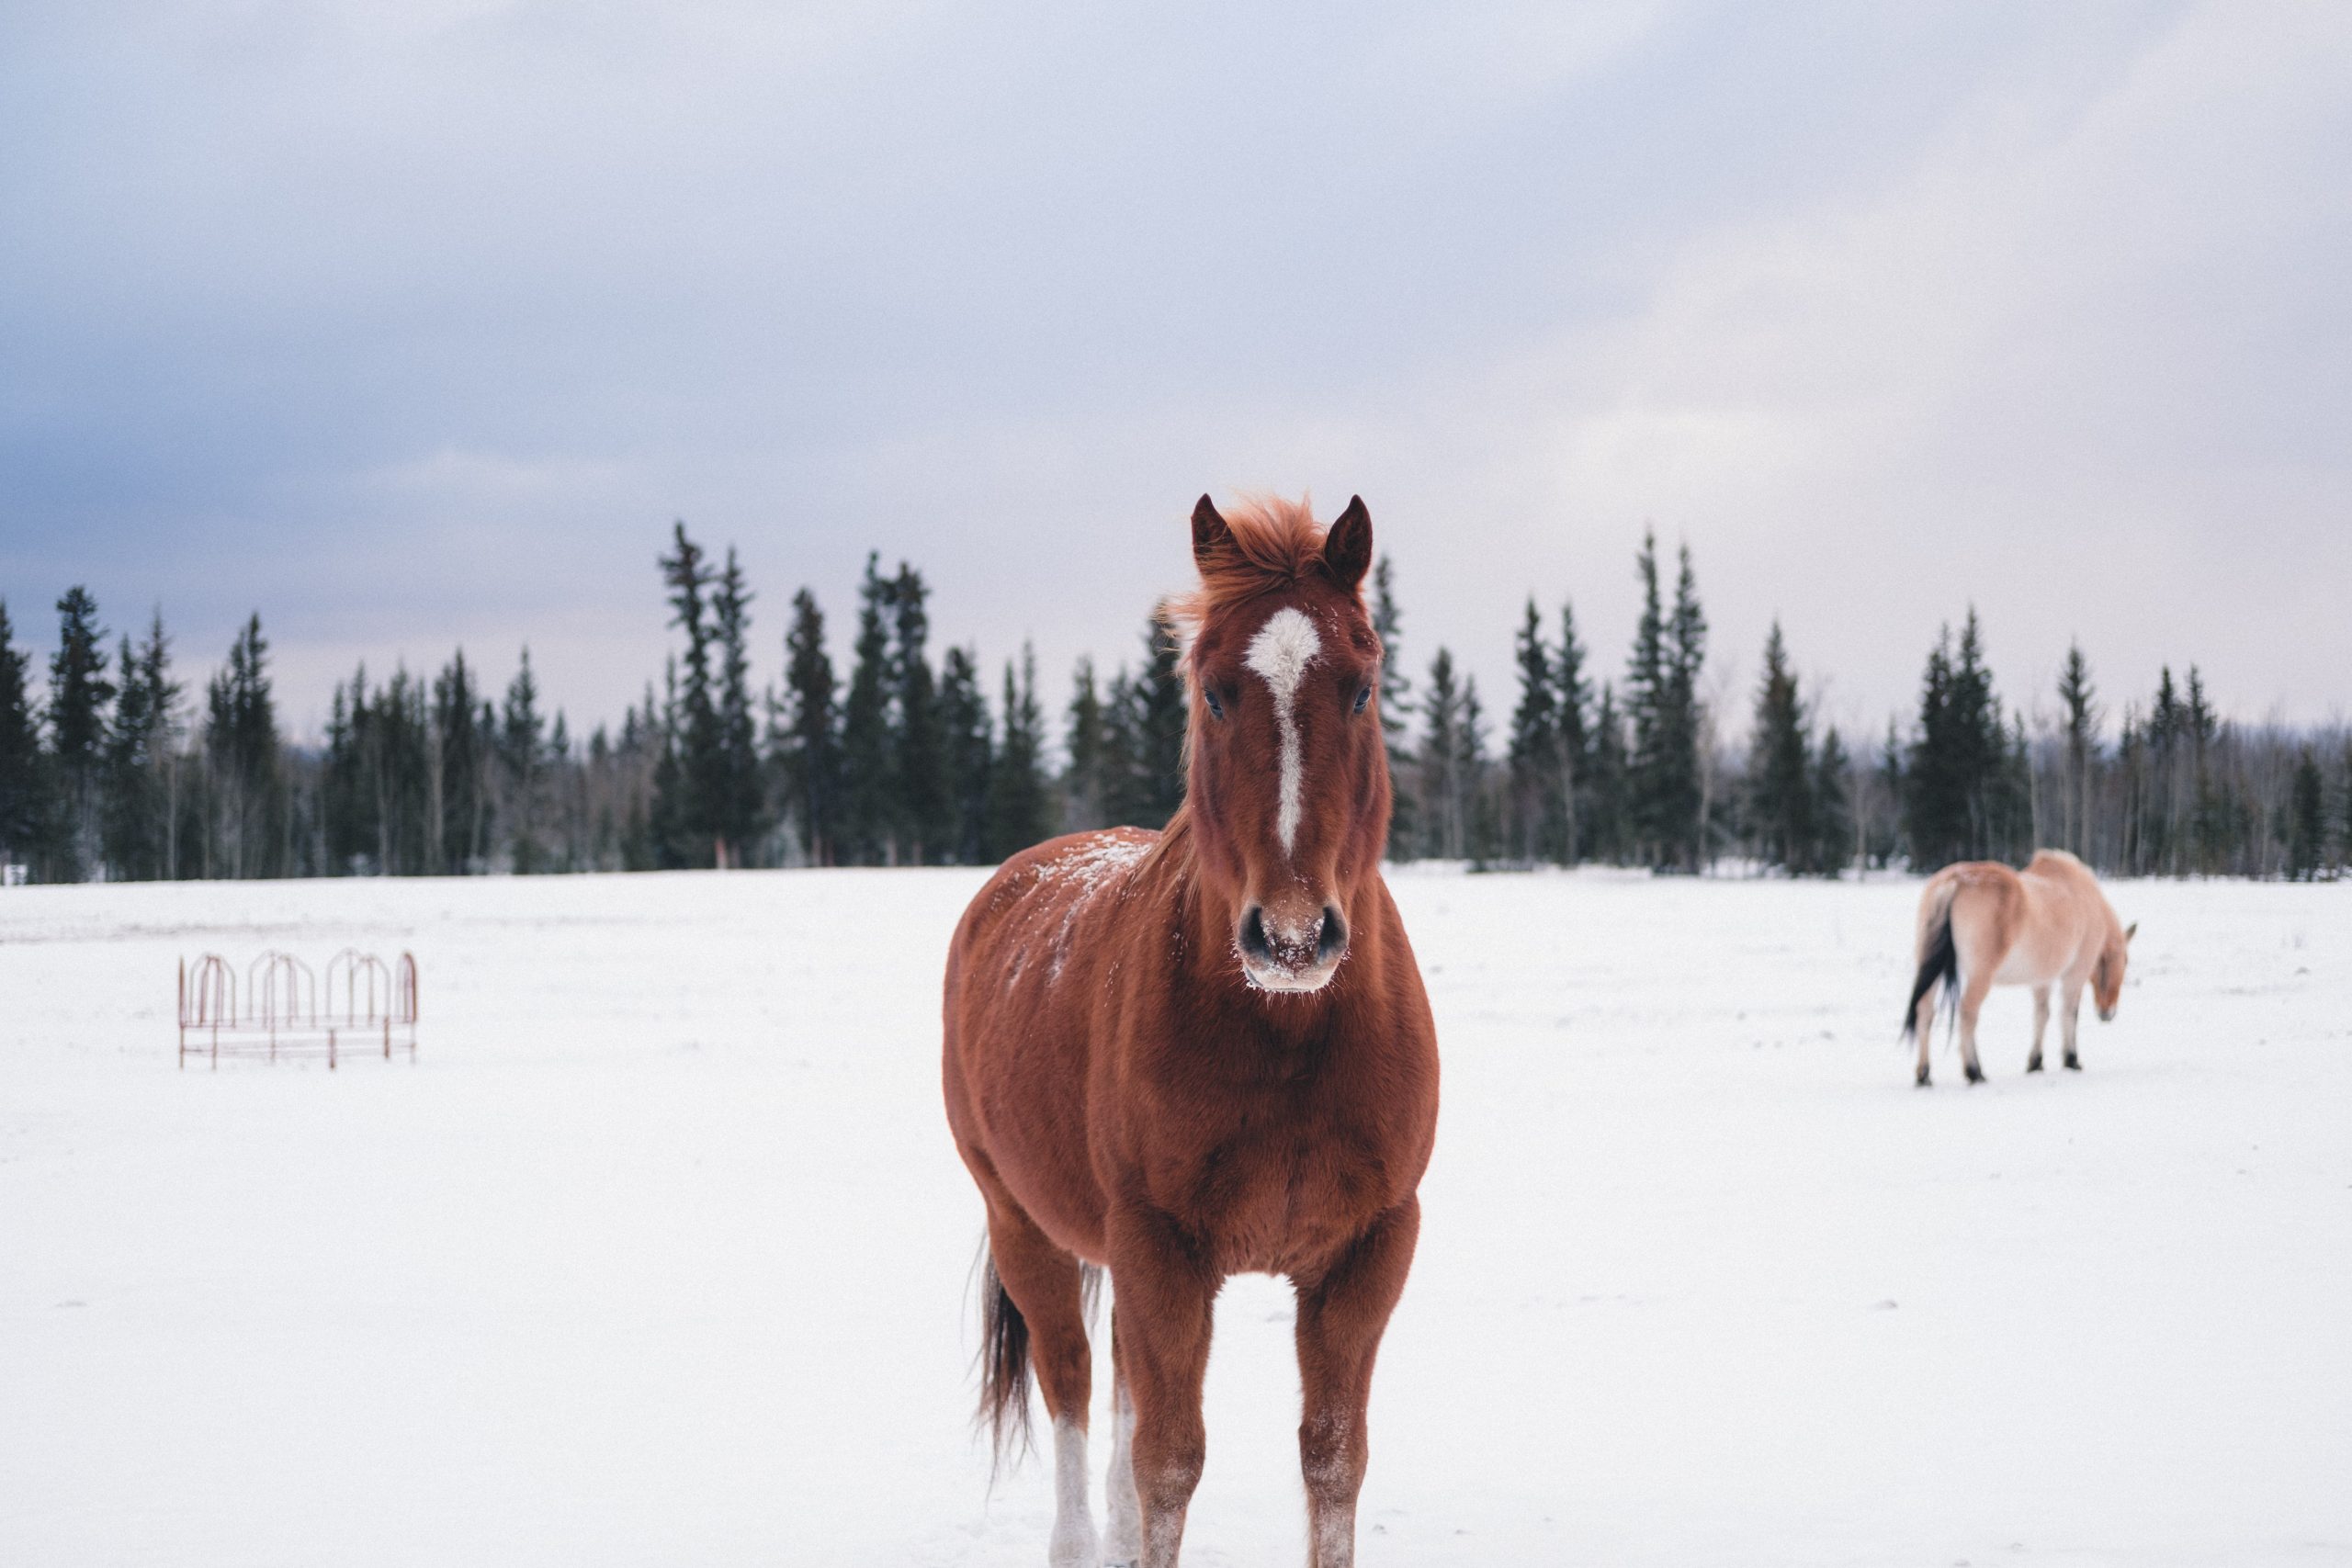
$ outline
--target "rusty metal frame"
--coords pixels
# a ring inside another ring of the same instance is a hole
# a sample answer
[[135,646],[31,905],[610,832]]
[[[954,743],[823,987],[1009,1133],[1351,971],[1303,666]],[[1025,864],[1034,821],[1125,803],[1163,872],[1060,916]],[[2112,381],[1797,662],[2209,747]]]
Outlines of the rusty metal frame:
[[178,966],[178,1063],[183,1069],[191,1053],[209,1060],[216,1069],[222,1056],[267,1059],[323,1055],[331,1071],[356,1043],[378,1049],[388,1062],[401,1046],[414,1062],[419,1003],[418,969],[413,954],[404,951],[390,967],[377,955],[347,947],[329,961],[323,993],[311,966],[290,954],[272,949],[248,965],[241,990],[237,971],[217,953],[202,954],[192,970],[184,957]]

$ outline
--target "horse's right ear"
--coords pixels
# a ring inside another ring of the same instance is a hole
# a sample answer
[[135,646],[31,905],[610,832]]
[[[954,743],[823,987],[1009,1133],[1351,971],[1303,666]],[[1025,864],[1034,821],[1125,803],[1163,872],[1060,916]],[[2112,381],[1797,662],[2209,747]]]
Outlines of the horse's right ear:
[[2124,933],[2124,939],[2128,946],[2136,933],[2137,925],[2136,919],[2126,930]]
[[1216,510],[1210,496],[1204,492],[1192,513],[1193,549],[1196,564],[1205,570],[1213,558],[1233,542],[1229,525]]

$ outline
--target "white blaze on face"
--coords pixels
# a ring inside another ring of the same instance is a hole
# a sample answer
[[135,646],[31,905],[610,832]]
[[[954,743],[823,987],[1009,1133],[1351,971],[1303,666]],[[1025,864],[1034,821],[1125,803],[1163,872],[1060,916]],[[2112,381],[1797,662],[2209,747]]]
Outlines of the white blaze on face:
[[1292,853],[1302,813],[1303,761],[1295,709],[1296,694],[1307,666],[1320,654],[1320,638],[1311,619],[1295,607],[1285,607],[1271,616],[1250,640],[1244,662],[1266,682],[1273,699],[1280,740],[1280,769],[1277,829],[1285,854]]

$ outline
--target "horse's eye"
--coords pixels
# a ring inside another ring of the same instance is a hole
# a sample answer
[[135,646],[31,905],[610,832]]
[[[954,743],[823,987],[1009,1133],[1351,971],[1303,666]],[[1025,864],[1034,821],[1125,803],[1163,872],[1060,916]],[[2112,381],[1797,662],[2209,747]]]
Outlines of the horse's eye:
[[1353,702],[1351,712],[1355,714],[1362,714],[1366,708],[1373,694],[1369,685],[1360,689]]
[[1204,688],[1203,694],[1205,704],[1212,717],[1220,721],[1226,716],[1223,704],[1217,693],[1214,689]]

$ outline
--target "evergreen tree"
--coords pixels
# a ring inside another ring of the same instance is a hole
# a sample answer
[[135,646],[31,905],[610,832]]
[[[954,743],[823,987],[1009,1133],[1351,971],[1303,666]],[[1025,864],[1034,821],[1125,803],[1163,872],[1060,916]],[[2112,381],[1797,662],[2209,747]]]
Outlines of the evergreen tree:
[[793,621],[786,638],[787,726],[782,763],[791,809],[798,821],[804,850],[812,864],[834,864],[842,766],[842,743],[835,709],[838,685],[826,647],[823,615],[811,592],[804,587],[795,598]]
[[1590,856],[1614,863],[1624,863],[1634,852],[1634,836],[1629,798],[1629,752],[1625,723],[1611,684],[1604,682],[1593,717],[1589,775],[1584,793],[1589,807],[1586,814]]
[[518,671],[507,686],[496,749],[505,784],[505,827],[516,874],[531,874],[546,870],[546,851],[542,840],[545,784],[546,738],[537,702],[537,686],[526,645],[521,651]]
[[2288,814],[2286,874],[2293,880],[2312,880],[2326,863],[2325,779],[2312,749],[2307,745],[2301,748],[2293,776]]
[[1763,673],[1758,691],[1748,770],[1748,808],[1758,856],[1768,864],[1779,864],[1800,875],[1813,870],[1821,840],[1806,722],[1795,676],[1789,665],[1783,635],[1775,618],[1765,647]]
[[894,761],[897,747],[892,720],[888,614],[891,584],[878,574],[878,554],[870,554],[861,587],[858,635],[842,727],[841,858],[843,863],[874,864],[890,860],[893,842],[891,803],[897,798]]
[[1425,726],[1417,769],[1418,795],[1422,805],[1423,852],[1430,856],[1456,860],[1467,857],[1471,825],[1464,770],[1466,751],[1462,696],[1451,651],[1441,646],[1432,660],[1419,705]]
[[1018,685],[1011,661],[1005,667],[1003,695],[1003,742],[994,760],[994,775],[989,794],[989,858],[1000,860],[1042,840],[1052,833],[1051,806],[1044,767],[1044,716],[1036,695],[1034,651],[1024,643]]
[[168,645],[159,609],[153,615],[145,643],[135,647],[128,636],[121,639],[118,667],[123,675],[114,724],[108,737],[102,835],[104,853],[114,877],[152,880],[170,874],[172,808],[170,771],[175,738],[175,717],[181,687],[170,680]]
[[1636,567],[1644,590],[1644,607],[1629,664],[1627,706],[1634,736],[1628,771],[1629,808],[1649,864],[1696,870],[1702,842],[1702,784],[1699,751],[1702,725],[1696,689],[1704,654],[1705,622],[1696,597],[1695,580],[1687,546],[1681,550],[1675,604],[1670,618],[1662,607],[1654,533],[1646,530]]
[[1856,829],[1848,776],[1852,766],[1837,728],[1827,728],[1815,760],[1812,791],[1815,843],[1810,868],[1834,878],[1856,857]]
[[1955,653],[1948,626],[1930,657],[1922,691],[1920,728],[1906,772],[1905,814],[1916,869],[1926,873],[1956,861],[2013,854],[2018,839],[2030,836],[2018,829],[2019,807],[2011,745],[1984,660],[1979,623],[1972,607]]
[[427,780],[426,857],[438,874],[467,874],[481,872],[487,859],[491,829],[491,766],[496,751],[494,726],[481,722],[477,711],[487,707],[478,678],[458,649],[433,682],[430,728],[424,742],[432,761]]
[[724,867],[748,864],[753,844],[765,830],[765,800],[750,683],[748,644],[752,594],[748,590],[734,548],[730,546],[712,594],[712,636],[720,656],[715,699],[718,741],[712,773],[712,791],[715,858]]
[[1122,773],[1118,821],[1153,829],[1164,827],[1182,802],[1185,785],[1183,756],[1187,700],[1178,666],[1174,628],[1155,612],[1144,629],[1145,659],[1137,674],[1114,682],[1114,759]]
[[50,760],[58,811],[53,851],[62,880],[81,880],[96,873],[100,858],[100,801],[109,705],[117,693],[108,678],[104,630],[97,623],[97,604],[84,587],[76,585],[59,599],[60,643],[51,661],[48,717],[51,735]]
[[1464,798],[1464,850],[1475,865],[1482,867],[1499,858],[1503,850],[1503,826],[1499,802],[1494,790],[1488,786],[1487,726],[1474,674],[1464,680],[1458,735],[1461,751],[1456,775]]
[[1583,852],[1583,805],[1579,798],[1590,763],[1587,715],[1591,700],[1589,682],[1584,671],[1586,654],[1577,636],[1572,605],[1564,600],[1560,615],[1560,638],[1554,663],[1560,778],[1558,785],[1560,852],[1563,863],[1574,863]]
[[977,651],[951,646],[944,656],[938,704],[949,783],[953,835],[935,858],[967,865],[983,863],[991,846],[989,814],[994,751],[991,719],[981,687]]
[[2063,818],[2065,846],[2086,862],[2092,858],[2091,826],[2093,816],[2100,716],[2087,662],[2078,643],[2071,643],[2057,688],[2064,707],[2066,770]]
[[889,592],[894,613],[893,675],[898,711],[896,780],[900,858],[911,864],[946,859],[944,852],[956,835],[945,745],[933,673],[927,659],[927,589],[920,574],[903,561]]
[[674,614],[671,624],[685,633],[684,666],[677,675],[669,728],[673,762],[662,773],[664,792],[654,812],[668,832],[668,863],[690,867],[717,865],[724,852],[723,818],[729,784],[729,757],[711,664],[716,635],[707,597],[714,579],[703,550],[690,539],[681,520],[673,525],[673,553],[657,558]]
[[30,865],[35,852],[43,841],[49,814],[44,765],[36,716],[27,681],[29,655],[16,649],[5,602],[0,600],[0,864]]
[[1109,715],[1098,688],[1091,658],[1080,655],[1073,671],[1071,701],[1067,711],[1066,749],[1069,761],[1063,782],[1063,829],[1069,832],[1093,829],[1107,825],[1109,806],[1115,795],[1111,769],[1112,741]]
[[[1904,751],[1895,719],[1890,716],[1876,771],[1879,795],[1884,803],[1885,816],[1872,852],[1877,864],[1883,868],[1892,865],[1896,856],[1904,852],[1908,784]],[[1913,851],[1912,864],[1921,863],[1917,852]]]
[[274,697],[266,669],[267,646],[255,613],[232,644],[228,666],[209,683],[206,748],[209,773],[216,795],[214,836],[220,845],[216,874],[234,878],[281,875],[288,857],[282,852],[286,803],[279,772],[280,740],[276,723]]
[[1408,728],[1413,708],[1410,682],[1402,653],[1401,614],[1395,599],[1390,558],[1384,553],[1376,561],[1373,576],[1373,624],[1383,651],[1377,699],[1392,785],[1392,808],[1386,854],[1392,860],[1411,854],[1419,840],[1419,805],[1416,793],[1416,773],[1408,754]]
[[1541,618],[1532,596],[1528,599],[1516,643],[1520,698],[1513,713],[1507,753],[1510,791],[1510,853],[1528,863],[1563,857],[1557,847],[1562,812],[1559,791],[1563,772],[1554,661],[1544,639]]

